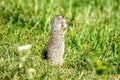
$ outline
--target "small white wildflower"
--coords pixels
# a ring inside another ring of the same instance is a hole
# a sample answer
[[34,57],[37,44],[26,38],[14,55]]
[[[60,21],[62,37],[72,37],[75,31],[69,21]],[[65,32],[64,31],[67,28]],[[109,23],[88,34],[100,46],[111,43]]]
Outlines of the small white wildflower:
[[30,73],[36,73],[36,70],[32,68],[29,68],[28,71]]
[[30,44],[26,44],[28,45],[19,46],[18,49],[20,51],[29,49],[33,46]]
[[23,66],[23,64],[21,63],[19,63],[19,68],[22,68]]

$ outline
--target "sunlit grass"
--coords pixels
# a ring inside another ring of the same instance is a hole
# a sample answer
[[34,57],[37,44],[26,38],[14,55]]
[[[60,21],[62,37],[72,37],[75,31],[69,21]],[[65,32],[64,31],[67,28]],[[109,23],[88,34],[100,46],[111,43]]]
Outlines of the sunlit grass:
[[[94,1],[86,0],[33,0],[35,1],[29,0],[1,0],[0,3],[0,80],[25,80],[27,79],[38,80],[42,79],[47,80],[97,80],[95,79],[102,80],[119,80],[120,78],[120,49],[120,11],[119,0],[92,0]],[[50,64],[43,58],[46,51],[47,44],[50,33],[52,22],[52,17],[59,14],[65,15],[67,18],[69,23],[69,27],[66,34],[65,39],[65,43],[66,47],[65,48],[64,63],[62,67],[55,67]],[[28,47],[22,46],[20,45],[25,45],[30,44]]]

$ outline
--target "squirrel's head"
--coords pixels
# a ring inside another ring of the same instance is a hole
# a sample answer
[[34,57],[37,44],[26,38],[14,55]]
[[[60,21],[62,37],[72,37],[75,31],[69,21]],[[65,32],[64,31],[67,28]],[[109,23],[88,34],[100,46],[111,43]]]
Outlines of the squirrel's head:
[[68,26],[66,21],[66,17],[61,15],[56,15],[58,16],[55,16],[53,20],[52,31],[57,32],[65,33],[67,26]]

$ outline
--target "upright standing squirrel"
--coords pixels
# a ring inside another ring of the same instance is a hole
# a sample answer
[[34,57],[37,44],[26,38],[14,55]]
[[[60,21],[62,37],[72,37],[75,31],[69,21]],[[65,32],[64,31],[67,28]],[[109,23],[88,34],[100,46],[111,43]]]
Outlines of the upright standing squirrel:
[[48,61],[55,65],[62,65],[63,61],[64,48],[65,46],[64,41],[64,37],[66,30],[66,29],[68,25],[66,23],[66,17],[65,17],[61,15],[58,15],[54,17],[52,25],[50,37],[48,42],[47,51],[47,57]]

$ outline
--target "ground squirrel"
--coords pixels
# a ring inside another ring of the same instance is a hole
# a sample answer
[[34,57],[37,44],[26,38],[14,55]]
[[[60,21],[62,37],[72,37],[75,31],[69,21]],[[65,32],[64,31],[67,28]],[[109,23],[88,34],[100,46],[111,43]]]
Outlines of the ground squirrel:
[[65,47],[64,42],[64,37],[66,30],[67,26],[68,26],[66,22],[66,17],[65,17],[61,15],[58,15],[54,17],[52,25],[50,37],[48,42],[47,51],[47,57],[48,61],[55,65],[62,65],[63,61],[64,47]]

